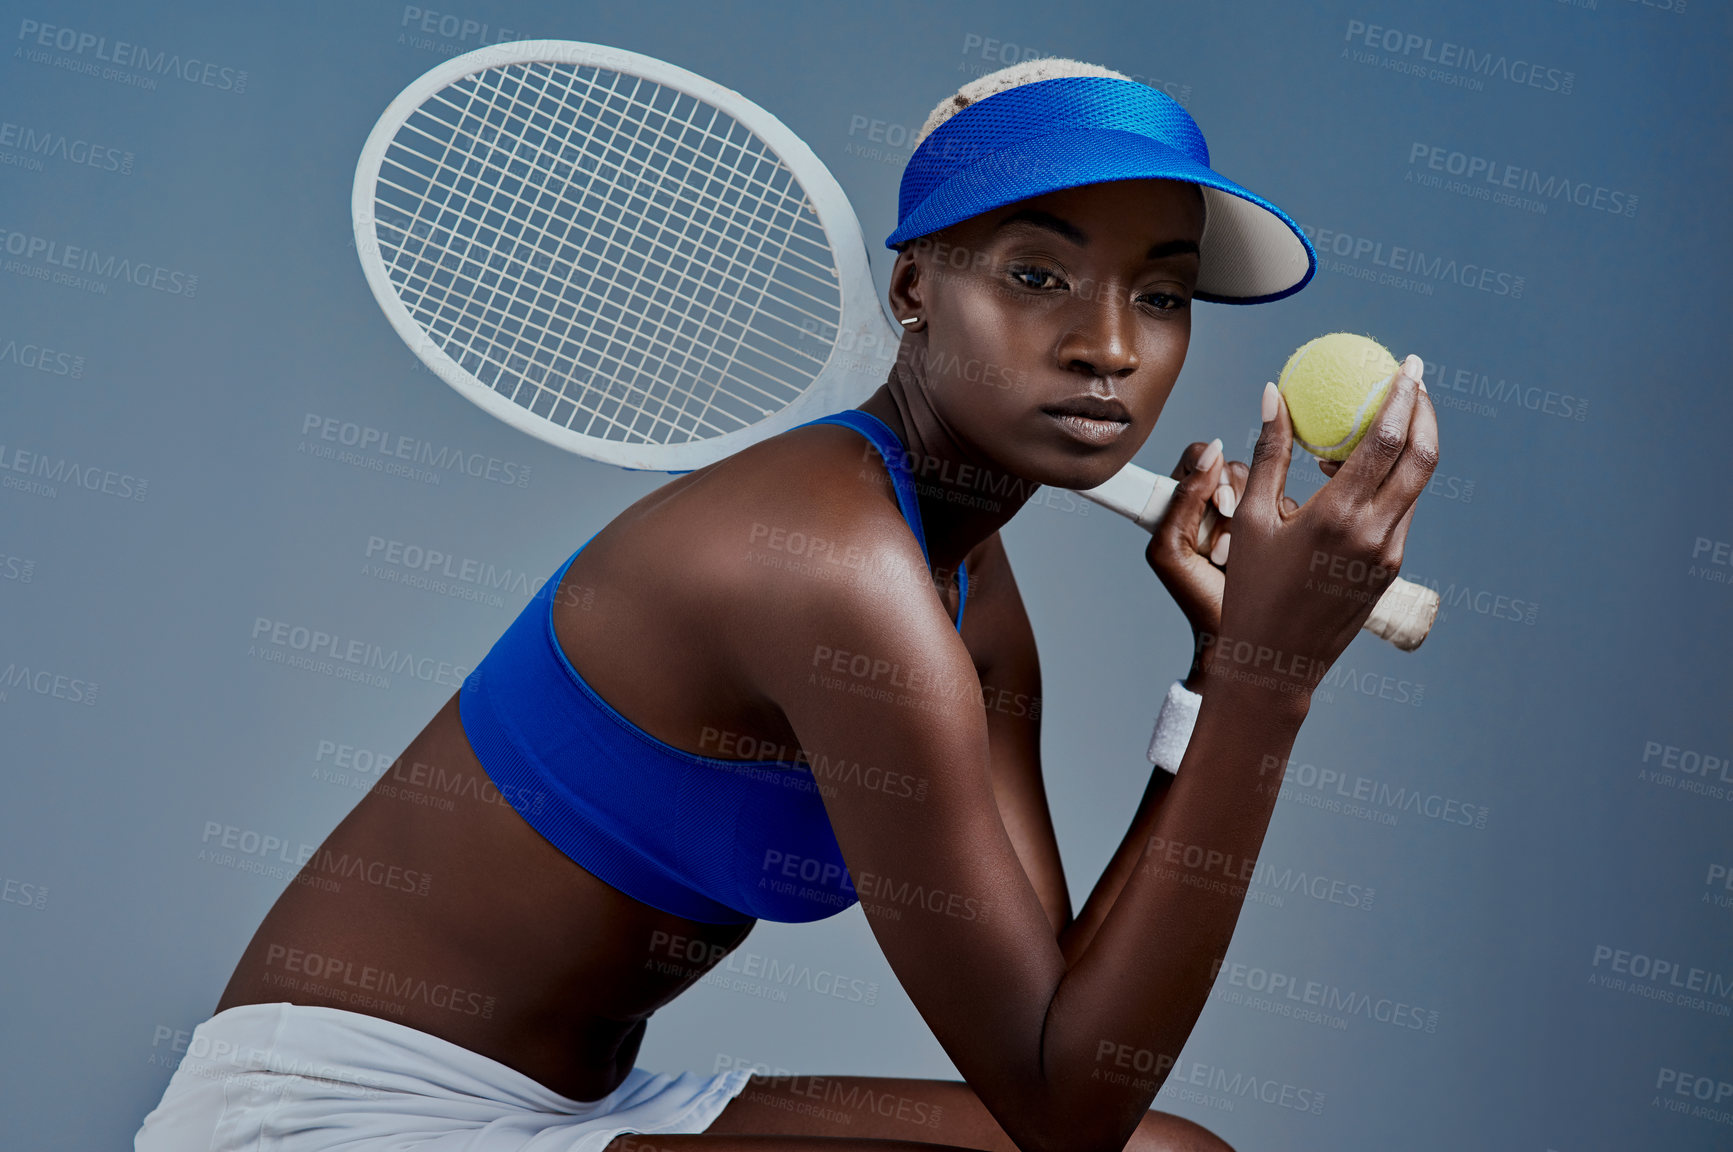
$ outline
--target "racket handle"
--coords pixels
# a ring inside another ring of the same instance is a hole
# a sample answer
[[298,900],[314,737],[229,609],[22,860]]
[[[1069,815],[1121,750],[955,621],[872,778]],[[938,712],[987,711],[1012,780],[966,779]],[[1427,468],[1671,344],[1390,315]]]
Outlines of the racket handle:
[[[1412,651],[1426,638],[1435,620],[1439,604],[1438,593],[1425,586],[1397,577],[1386,587],[1363,627],[1403,651]],[[1104,484],[1078,493],[1084,497],[1127,518],[1153,534],[1178,486],[1176,481],[1129,463]],[[1209,537],[1217,517],[1213,506],[1207,506],[1197,544]]]

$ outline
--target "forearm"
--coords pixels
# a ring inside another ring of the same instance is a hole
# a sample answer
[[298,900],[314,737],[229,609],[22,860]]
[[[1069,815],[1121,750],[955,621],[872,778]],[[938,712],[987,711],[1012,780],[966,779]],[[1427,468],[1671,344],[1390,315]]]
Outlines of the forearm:
[[1286,762],[1309,702],[1241,682],[1212,682],[1176,779],[1151,789],[1109,871],[1123,870],[1117,895],[1091,925],[1075,929],[1067,971],[1049,1005],[1043,1037],[1042,1066],[1050,1091],[1085,1126],[1128,1135],[1149,1105],[1205,1006],[1217,965],[1229,946],[1245,890],[1211,883],[1208,861],[1239,863],[1257,856],[1274,807],[1276,789],[1260,786]]

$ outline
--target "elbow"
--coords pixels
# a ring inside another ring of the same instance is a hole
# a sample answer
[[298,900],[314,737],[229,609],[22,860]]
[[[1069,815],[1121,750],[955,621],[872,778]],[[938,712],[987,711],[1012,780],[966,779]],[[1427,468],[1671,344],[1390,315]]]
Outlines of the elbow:
[[1040,1055],[1008,1097],[1012,1105],[998,1121],[1019,1152],[1124,1152],[1148,1116],[1153,1101],[1177,1057],[1151,1053],[1109,1040],[1096,1040],[1080,1049],[1076,1037],[1049,1035],[1059,994],[1055,993],[1042,1024],[1038,1048]]
[[1129,1110],[1117,1103],[1108,1109],[1092,1104],[1085,1115],[1068,1114],[1064,1107],[1043,1110],[1038,1120],[1017,1130],[1006,1130],[1019,1152],[1124,1152],[1148,1111],[1148,1102],[1137,1103],[1136,1107]]
[[1013,1139],[1020,1152],[1123,1152],[1137,1126],[1135,1122],[1128,1128],[1118,1129],[1111,1133],[1101,1130],[1097,1124],[1094,1131],[1086,1132],[1076,1130],[1044,1132],[1036,1139]]

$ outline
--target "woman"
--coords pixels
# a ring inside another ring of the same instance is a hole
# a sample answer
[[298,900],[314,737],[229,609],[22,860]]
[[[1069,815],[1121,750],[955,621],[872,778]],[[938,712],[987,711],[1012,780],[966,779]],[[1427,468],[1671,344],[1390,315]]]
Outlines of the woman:
[[[1281,494],[1293,433],[1272,385],[1252,468],[1222,462],[1219,441],[1183,453],[1179,494],[1145,554],[1198,635],[1189,686],[1203,698],[1179,776],[1157,770],[1124,842],[1074,917],[1043,792],[1038,737],[1040,678],[1035,645],[998,530],[1039,485],[1089,489],[1116,473],[1146,440],[1182,368],[1193,297],[1250,302],[1295,292],[1311,274],[1312,254],[1288,220],[1209,170],[1201,134],[1174,102],[1116,72],[1049,59],[982,77],[935,109],[905,176],[889,302],[908,332],[888,381],[856,410],[811,422],[664,485],[620,514],[573,555],[404,753],[397,780],[440,780],[456,811],[412,804],[376,788],[355,807],[269,912],[136,1147],[751,1152],[799,1148],[1110,1149],[1225,1148],[1204,1128],[1147,1108],[1201,1011],[1241,903],[1145,853],[1151,838],[1255,859],[1275,800],[1259,779],[1288,755],[1316,682],[1361,626],[1376,595],[1326,595],[1305,585],[1317,554],[1340,554],[1392,577],[1414,507],[1436,461],[1436,426],[1411,357],[1363,444],[1304,509]],[[967,1081],[655,1074],[633,1066],[649,1018],[743,941],[757,918],[816,921],[859,900],[891,967]],[[430,884],[318,883],[336,860],[383,864]],[[1232,523],[1203,544],[1219,564],[1234,540],[1231,578],[1196,550],[1196,530],[1211,499]],[[1278,654],[1282,674],[1229,664],[1220,636]]]

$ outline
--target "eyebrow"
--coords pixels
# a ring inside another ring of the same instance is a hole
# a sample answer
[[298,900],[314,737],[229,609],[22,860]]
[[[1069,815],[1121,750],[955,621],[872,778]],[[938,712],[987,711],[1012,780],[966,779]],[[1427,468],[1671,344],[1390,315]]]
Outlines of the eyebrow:
[[[1014,224],[1021,224],[1050,231],[1079,246],[1087,246],[1089,242],[1087,235],[1071,223],[1051,213],[1032,208],[1026,208],[1007,217],[994,228],[995,232]],[[1200,254],[1198,245],[1188,239],[1175,239],[1153,245],[1146,254],[1145,260],[1154,260],[1185,253]]]

